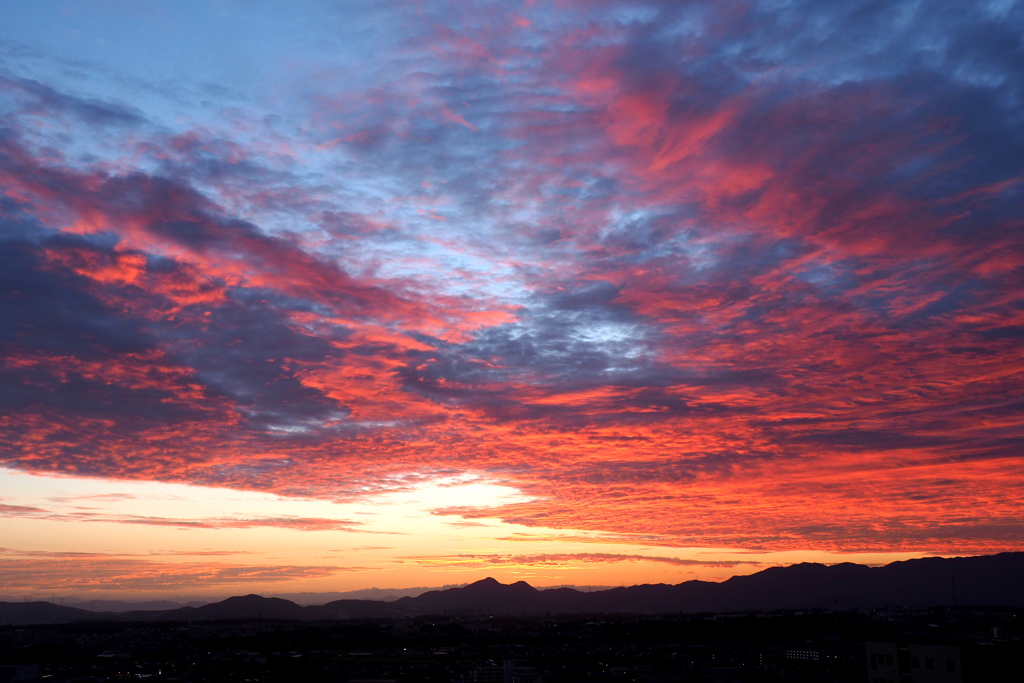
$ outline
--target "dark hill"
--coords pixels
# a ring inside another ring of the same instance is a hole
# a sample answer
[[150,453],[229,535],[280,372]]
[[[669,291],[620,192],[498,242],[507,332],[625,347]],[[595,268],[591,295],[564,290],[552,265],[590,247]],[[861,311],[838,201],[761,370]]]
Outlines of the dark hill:
[[441,613],[481,613],[504,614],[634,612],[640,613],[750,611],[785,609],[836,609],[869,608],[887,605],[923,606],[952,605],[1024,606],[1024,553],[1005,553],[993,556],[909,560],[875,568],[849,563],[829,566],[813,563],[771,568],[749,576],[734,577],[722,583],[691,581],[676,585],[648,584],[584,593],[570,589],[537,590],[522,582],[506,585],[489,578],[461,588],[430,592],[414,598],[404,598],[393,604],[414,614]]
[[[144,601],[103,600],[95,599],[76,603],[72,606],[82,609],[98,612],[154,611],[175,609],[187,606],[182,603],[162,600]],[[197,602],[192,606],[197,606],[204,603]]]
[[402,617],[410,614],[407,610],[395,606],[393,601],[385,601],[354,599],[343,599],[330,602],[320,607],[311,607],[305,608],[320,616],[316,618],[331,619],[392,618]]
[[124,620],[137,620],[141,621],[160,620],[202,621],[240,619],[309,620],[323,617],[308,610],[316,610],[320,608],[304,608],[290,601],[279,598],[269,598],[252,594],[244,596],[235,596],[219,602],[203,605],[199,607],[185,607],[169,610],[125,612],[120,615]]
[[547,602],[543,593],[523,581],[507,585],[489,577],[463,587],[437,591],[430,591],[419,596],[402,598],[392,603],[398,608],[415,613],[488,613],[521,614],[525,612],[543,611]]
[[232,597],[220,602],[214,603],[191,609],[190,619],[212,620],[223,619],[256,618],[301,620],[308,618],[304,608],[290,601],[279,598],[269,598],[251,594],[249,595]]
[[500,614],[517,615],[627,612],[631,613],[724,612],[759,611],[782,609],[840,609],[906,606],[968,605],[1024,608],[1024,553],[1005,553],[994,556],[916,559],[874,568],[848,563],[829,566],[811,563],[767,569],[752,575],[734,577],[722,583],[691,581],[675,585],[647,584],[585,593],[568,588],[539,590],[524,582],[502,584],[491,577],[460,588],[437,590],[391,602],[368,600],[338,600],[319,607],[302,607],[288,600],[251,595],[236,597],[208,605],[160,611],[113,613],[99,613],[47,603],[0,603],[0,623],[17,624],[62,623],[87,619],[128,620],[207,620],[250,619],[323,620],[396,617],[436,614]]
[[32,602],[0,602],[0,625],[25,625],[59,623],[67,623],[87,620],[104,619],[105,615],[80,608],[61,606],[49,602],[36,601]]

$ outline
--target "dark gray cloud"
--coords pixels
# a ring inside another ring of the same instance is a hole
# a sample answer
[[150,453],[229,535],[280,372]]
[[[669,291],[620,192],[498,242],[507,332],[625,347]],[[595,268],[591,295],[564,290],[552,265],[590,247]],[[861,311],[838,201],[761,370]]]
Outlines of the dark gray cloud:
[[[285,309],[276,306],[274,293],[230,289],[222,301],[189,306],[170,318],[158,314],[173,305],[157,291],[148,291],[143,287],[192,276],[171,260],[142,257],[149,282],[102,284],[82,274],[116,262],[113,242],[105,236],[83,237],[54,234],[23,221],[8,221],[0,253],[0,347],[6,360],[0,400],[7,412],[34,410],[148,426],[207,419],[206,406],[225,398],[255,428],[300,432],[343,417],[348,409],[325,397],[321,391],[303,385],[296,376],[303,363],[337,361],[341,354],[325,339],[305,334],[286,322]],[[195,403],[179,399],[191,382],[204,388]],[[143,362],[166,366],[166,372],[144,370]]]
[[114,102],[109,102],[93,98],[76,96],[56,89],[36,80],[7,75],[0,71],[0,91],[6,91],[14,94],[17,99],[21,100],[22,108],[18,114],[23,115],[47,117],[64,115],[73,118],[76,122],[95,127],[109,127],[118,128],[139,126],[147,122],[146,118],[139,110]]

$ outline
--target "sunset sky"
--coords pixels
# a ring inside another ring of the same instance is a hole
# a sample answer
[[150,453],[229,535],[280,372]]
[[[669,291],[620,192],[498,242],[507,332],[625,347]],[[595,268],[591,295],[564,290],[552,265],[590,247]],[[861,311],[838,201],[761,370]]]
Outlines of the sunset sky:
[[976,555],[1024,548],[1024,1],[776,0],[514,1],[37,0],[3,3],[0,35],[0,599],[59,596],[171,597],[445,585],[492,577],[544,586],[716,580],[800,561],[881,563],[929,555]]

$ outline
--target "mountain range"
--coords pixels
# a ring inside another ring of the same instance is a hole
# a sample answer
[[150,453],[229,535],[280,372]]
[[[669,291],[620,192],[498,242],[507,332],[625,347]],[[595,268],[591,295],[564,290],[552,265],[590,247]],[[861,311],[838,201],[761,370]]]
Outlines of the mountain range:
[[122,612],[89,610],[43,602],[0,602],[0,624],[66,623],[90,620],[129,621],[198,621],[242,619],[333,620],[337,619],[405,617],[436,614],[459,615],[489,614],[506,615],[630,613],[681,613],[765,611],[780,609],[867,609],[886,605],[920,607],[958,605],[1024,607],[1024,552],[972,557],[913,559],[875,568],[851,563],[831,565],[808,563],[767,569],[751,575],[734,577],[720,583],[693,580],[675,585],[649,584],[587,592],[569,588],[537,589],[522,581],[505,585],[490,577],[462,587],[431,591],[390,601],[350,599],[335,600],[319,606],[301,606],[289,600],[251,595],[234,597],[208,605]]

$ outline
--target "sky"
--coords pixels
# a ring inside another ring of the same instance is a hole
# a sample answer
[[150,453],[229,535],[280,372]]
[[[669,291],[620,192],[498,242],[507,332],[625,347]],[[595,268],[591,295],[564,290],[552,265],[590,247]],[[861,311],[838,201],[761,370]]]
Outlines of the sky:
[[885,563],[905,558],[1024,551],[1024,1],[780,0],[273,1],[39,0],[4,3],[0,54],[0,596],[197,596],[447,585],[488,577],[537,585],[606,585],[715,580],[800,561]]

